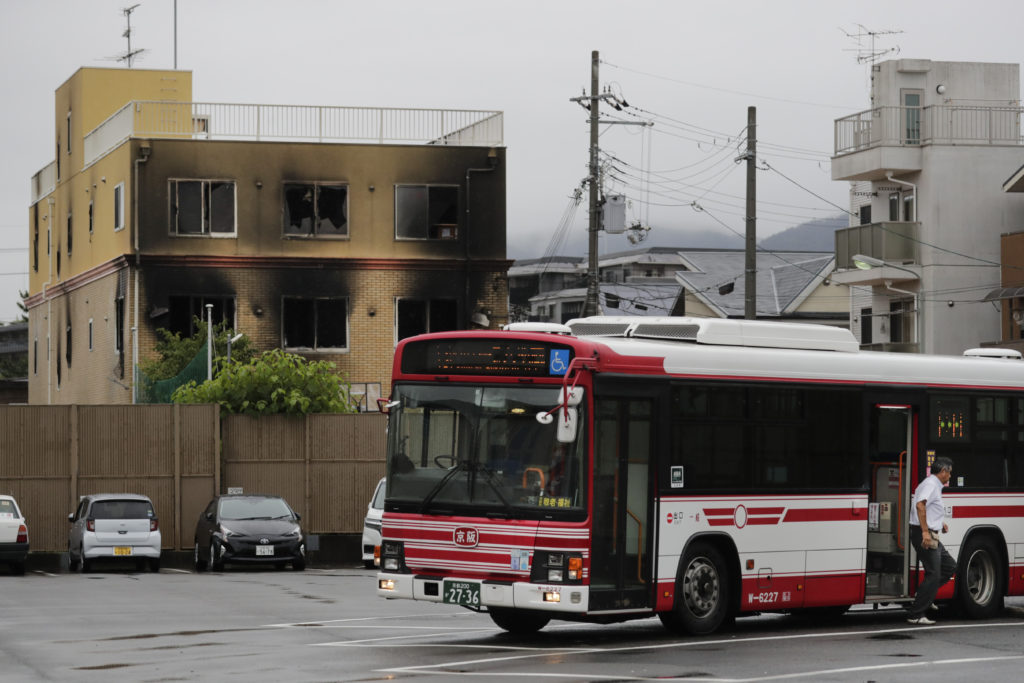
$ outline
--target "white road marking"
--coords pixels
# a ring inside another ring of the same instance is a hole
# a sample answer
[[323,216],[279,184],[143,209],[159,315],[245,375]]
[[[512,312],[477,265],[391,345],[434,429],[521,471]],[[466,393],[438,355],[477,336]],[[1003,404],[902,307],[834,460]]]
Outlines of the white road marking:
[[60,575],[58,574],[50,573],[45,571],[39,570],[34,570],[32,573],[49,577],[56,577]]
[[[361,622],[400,619],[415,619],[419,618],[438,619],[438,614],[406,614],[404,615],[372,616],[370,617],[356,617],[344,619],[326,620],[315,620],[300,622],[281,623],[264,625],[263,628],[274,628],[307,627],[314,624],[318,626],[324,626],[330,624],[342,624],[354,622]],[[473,612],[457,612],[445,615],[445,618],[476,616]]]
[[192,574],[193,572],[189,570],[185,570],[174,568],[164,568],[160,571],[165,572],[169,572],[187,574]]

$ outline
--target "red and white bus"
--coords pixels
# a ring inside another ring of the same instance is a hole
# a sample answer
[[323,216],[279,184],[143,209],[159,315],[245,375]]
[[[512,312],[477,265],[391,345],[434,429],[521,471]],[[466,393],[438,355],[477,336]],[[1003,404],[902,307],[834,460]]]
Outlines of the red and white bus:
[[944,495],[950,531],[942,540],[958,563],[956,577],[938,593],[973,617],[989,617],[1001,610],[1004,596],[1024,594],[1024,360],[987,357],[1003,351],[979,350],[951,357],[861,351],[849,331],[828,326],[712,319],[599,317],[574,320],[565,326],[526,323],[498,331],[435,333],[403,340],[396,350],[389,416],[387,483],[377,595],[450,604],[487,611],[498,626],[514,632],[534,632],[552,619],[611,622],[657,615],[668,628],[694,634],[710,633],[737,616],[765,611],[839,613],[856,604],[899,604],[912,599],[921,575],[907,534],[911,495],[936,455],[954,459],[954,476]]

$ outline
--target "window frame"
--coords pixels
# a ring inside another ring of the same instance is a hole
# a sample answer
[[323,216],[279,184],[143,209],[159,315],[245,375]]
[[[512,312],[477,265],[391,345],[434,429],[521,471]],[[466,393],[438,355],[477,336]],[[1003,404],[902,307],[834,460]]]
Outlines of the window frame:
[[[449,330],[432,330],[430,324],[432,318],[431,311],[431,306],[437,301],[449,302],[453,305],[456,318],[454,330],[458,330],[460,324],[458,319],[459,309],[459,299],[456,297],[429,297],[407,296],[395,296],[394,301],[394,344],[397,345],[403,339],[420,334],[441,331],[451,331]],[[403,302],[421,302],[427,304],[424,313],[425,328],[422,332],[418,332],[402,337],[399,333],[400,307]]]
[[[394,188],[394,240],[399,241],[436,242],[458,242],[461,238],[461,230],[459,206],[461,201],[461,188],[460,184],[442,183],[395,183]],[[424,237],[399,235],[399,194],[402,189],[424,188],[427,193],[423,226]],[[435,188],[440,189],[455,189],[455,223],[436,223],[434,227],[445,226],[454,228],[450,236],[430,237],[431,225],[430,221],[431,211],[430,191]]]
[[117,232],[125,229],[124,210],[124,181],[114,186],[113,190],[114,226],[114,231]]
[[[281,348],[287,351],[293,351],[303,353],[330,353],[334,354],[347,353],[351,350],[351,299],[347,296],[311,296],[281,295],[281,325],[280,332]],[[314,341],[313,346],[302,346],[288,345],[286,337],[287,314],[286,310],[288,301],[312,302],[314,310],[314,319],[313,323]],[[344,346],[319,346],[315,341],[320,332],[319,325],[319,305],[320,301],[344,302],[345,308],[345,337]]]
[[[345,181],[319,181],[285,180],[281,184],[282,238],[287,239],[324,239],[347,240],[351,239],[350,194],[350,184]],[[287,193],[290,186],[308,186],[313,189],[314,197],[314,214],[311,231],[307,233],[290,231],[286,221],[286,212],[288,208]],[[319,216],[319,200],[321,187],[337,188],[344,189],[345,194],[344,205],[344,233],[324,233],[318,232]]]
[[[238,183],[236,179],[218,178],[168,178],[168,233],[170,237],[180,238],[227,239],[237,238],[238,220]],[[200,218],[200,232],[183,232],[179,230],[180,218],[178,185],[182,183],[200,183],[200,207],[202,212]],[[231,204],[232,216],[231,231],[212,230],[213,184],[227,184],[231,186],[232,198]]]

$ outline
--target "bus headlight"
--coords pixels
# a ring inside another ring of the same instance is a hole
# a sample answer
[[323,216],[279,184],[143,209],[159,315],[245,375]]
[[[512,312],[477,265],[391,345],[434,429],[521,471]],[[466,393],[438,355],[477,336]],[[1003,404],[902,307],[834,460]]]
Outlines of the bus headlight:
[[561,582],[564,580],[563,576],[563,570],[559,569],[548,569],[548,582]]
[[400,541],[384,540],[380,547],[380,565],[383,571],[398,572],[405,572],[406,570],[404,563],[404,544]]

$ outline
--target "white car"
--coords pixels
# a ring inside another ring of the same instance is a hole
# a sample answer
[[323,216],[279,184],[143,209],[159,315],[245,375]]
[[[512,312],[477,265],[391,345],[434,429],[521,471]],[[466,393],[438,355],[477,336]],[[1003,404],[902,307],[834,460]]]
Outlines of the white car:
[[26,521],[22,515],[14,498],[7,495],[0,495],[0,564],[6,563],[10,566],[12,574],[19,575],[25,574],[25,562],[29,549],[29,541]]
[[365,567],[370,568],[375,567],[375,559],[374,555],[375,547],[380,545],[381,541],[382,516],[386,489],[385,478],[381,478],[367,507],[362,536],[362,560]]
[[160,567],[161,537],[158,519],[151,501],[147,496],[134,494],[92,494],[81,497],[78,508],[68,518],[72,525],[68,536],[69,569],[88,572],[95,560],[127,561],[134,562],[140,570],[146,563],[153,572],[158,572]]

